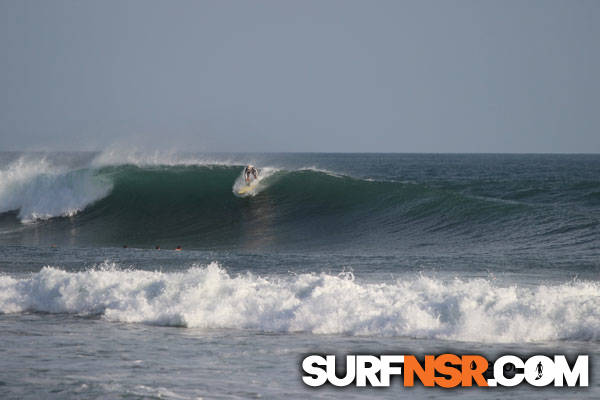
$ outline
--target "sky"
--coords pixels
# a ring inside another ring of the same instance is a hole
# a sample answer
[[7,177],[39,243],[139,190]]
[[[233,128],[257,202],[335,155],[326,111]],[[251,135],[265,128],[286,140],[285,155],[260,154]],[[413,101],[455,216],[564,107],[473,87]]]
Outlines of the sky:
[[0,150],[101,150],[109,146],[134,146],[159,150],[249,152],[600,152],[600,1],[422,1],[339,1],[329,0],[225,1],[122,1],[0,0]]

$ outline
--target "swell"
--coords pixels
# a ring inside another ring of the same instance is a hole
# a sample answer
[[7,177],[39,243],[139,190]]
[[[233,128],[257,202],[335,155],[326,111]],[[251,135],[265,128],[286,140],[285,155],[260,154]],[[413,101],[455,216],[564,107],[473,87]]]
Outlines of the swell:
[[60,217],[26,226],[14,222],[14,214],[3,214],[0,220],[4,242],[43,240],[53,244],[61,242],[96,245],[163,246],[184,245],[189,248],[299,249],[314,248],[329,249],[400,248],[408,246],[427,246],[433,243],[463,243],[467,240],[483,243],[511,242],[532,245],[593,245],[591,239],[598,225],[597,218],[584,213],[556,211],[554,206],[519,201],[519,195],[488,197],[459,190],[451,185],[429,186],[425,184],[366,180],[310,169],[292,170],[264,169],[265,176],[254,195],[244,198],[235,196],[232,189],[240,182],[242,166],[210,165],[141,166],[117,165],[67,171],[41,172],[14,178],[11,191],[0,191],[0,211],[18,210],[17,217],[23,222]]
[[27,277],[0,276],[0,313],[42,312],[47,313],[70,313],[80,315],[98,315],[109,321],[213,329],[246,329],[271,332],[384,336],[398,336],[488,342],[526,342],[564,340],[597,341],[600,337],[600,287],[598,282],[581,281],[551,285],[521,286],[501,286],[488,278],[447,280],[423,276],[405,276],[380,282],[359,282],[350,274],[302,274],[285,277],[258,276],[251,274],[232,276],[216,262],[205,266],[196,266],[184,271],[167,273],[135,270],[122,270],[113,264],[104,264],[100,268],[79,272],[69,272],[49,267]]

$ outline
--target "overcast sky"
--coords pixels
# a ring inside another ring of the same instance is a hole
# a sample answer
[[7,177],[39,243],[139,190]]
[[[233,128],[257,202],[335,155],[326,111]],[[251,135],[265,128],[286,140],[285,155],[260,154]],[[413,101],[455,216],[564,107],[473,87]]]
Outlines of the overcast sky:
[[204,151],[350,151],[419,152],[600,152],[600,1],[299,1],[46,1],[0,0],[0,150],[40,150],[101,149],[107,146],[137,144],[147,148]]

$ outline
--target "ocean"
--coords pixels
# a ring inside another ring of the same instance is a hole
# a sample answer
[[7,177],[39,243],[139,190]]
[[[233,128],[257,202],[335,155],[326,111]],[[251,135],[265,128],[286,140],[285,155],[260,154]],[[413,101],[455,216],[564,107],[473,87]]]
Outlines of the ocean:
[[[239,154],[147,153],[119,151],[92,153],[0,152],[0,397],[4,399],[114,399],[379,398],[572,398],[600,398],[600,156],[556,154]],[[502,354],[590,355],[590,386],[586,388],[535,388],[526,384],[511,388],[406,388],[398,382],[387,388],[310,388],[302,382],[301,360],[308,354],[444,354],[481,354],[491,359]],[[252,162],[260,171],[261,181],[248,196],[237,195],[244,166]]]

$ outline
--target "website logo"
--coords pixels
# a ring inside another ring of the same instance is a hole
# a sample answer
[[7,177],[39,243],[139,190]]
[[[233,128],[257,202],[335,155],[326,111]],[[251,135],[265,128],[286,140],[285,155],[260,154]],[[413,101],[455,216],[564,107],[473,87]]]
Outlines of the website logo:
[[391,377],[398,376],[403,386],[412,387],[417,381],[426,387],[434,387],[453,388],[458,386],[467,387],[494,387],[498,386],[511,387],[525,383],[538,387],[552,386],[585,387],[589,386],[589,359],[587,355],[579,355],[571,366],[564,355],[554,355],[552,358],[544,355],[531,356],[525,360],[515,355],[503,355],[491,363],[482,355],[468,355],[442,354],[440,355],[425,355],[421,361],[414,355],[347,355],[344,360],[337,360],[335,355],[309,355],[302,360],[303,382],[308,386],[317,387],[327,384],[340,387],[348,386],[365,387],[390,387]]

